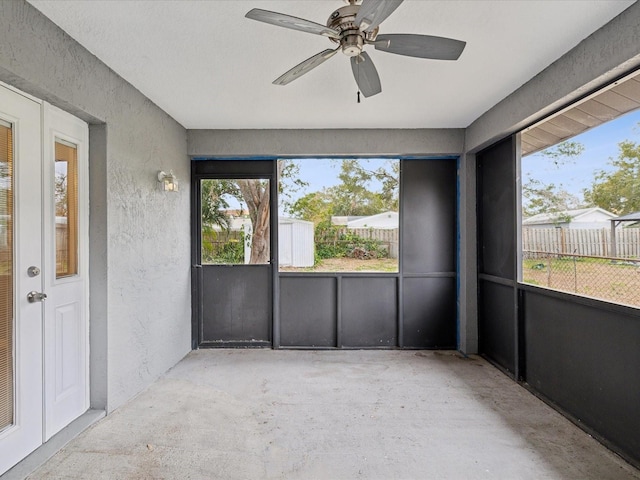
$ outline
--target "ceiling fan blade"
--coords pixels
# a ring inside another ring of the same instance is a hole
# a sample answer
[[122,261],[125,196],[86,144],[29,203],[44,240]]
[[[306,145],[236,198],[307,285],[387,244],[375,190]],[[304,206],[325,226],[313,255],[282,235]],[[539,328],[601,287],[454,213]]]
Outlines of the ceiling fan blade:
[[297,65],[276,79],[272,83],[276,85],[286,85],[294,80],[307,73],[335,55],[338,52],[339,48],[334,50],[328,49],[321,52],[311,57]]
[[381,92],[381,84],[379,76],[375,67],[370,57],[366,52],[362,52],[360,55],[351,57],[351,63],[353,74],[360,91],[366,98],[377,94]]
[[394,12],[403,1],[404,0],[363,0],[362,4],[356,16],[355,22],[359,27],[360,29],[368,32],[373,30],[383,21]]
[[340,39],[339,32],[326,26],[307,20],[279,13],[255,8],[248,12],[245,16],[247,18],[287,28],[324,36],[336,39]]
[[466,46],[466,42],[449,38],[425,35],[409,34],[385,34],[377,36],[376,40],[372,42],[375,46],[376,50],[402,55],[428,59],[449,60],[457,60]]

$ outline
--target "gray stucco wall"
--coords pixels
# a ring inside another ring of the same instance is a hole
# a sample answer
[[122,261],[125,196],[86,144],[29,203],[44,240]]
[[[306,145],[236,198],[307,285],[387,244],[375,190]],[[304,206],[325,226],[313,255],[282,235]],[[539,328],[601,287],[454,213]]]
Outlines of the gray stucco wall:
[[478,318],[477,297],[478,293],[477,278],[477,240],[476,231],[477,227],[476,194],[476,156],[472,154],[466,154],[460,157],[459,168],[459,260],[458,271],[459,277],[458,298],[459,350],[467,354],[478,354]]
[[640,3],[635,3],[610,22],[585,39],[574,48],[474,121],[466,130],[466,150],[474,153],[508,134],[513,133],[601,87],[628,72],[640,66]]
[[459,155],[464,149],[464,129],[359,129],[347,130],[343,129],[313,130],[188,130],[188,153],[192,156],[204,156],[208,155],[226,157],[296,155],[303,156],[338,155]]
[[[190,307],[189,168],[185,129],[31,6],[21,0],[0,1],[0,80],[73,113],[94,125],[105,124],[91,129],[90,162],[91,298],[92,405],[111,411],[140,391],[183,357],[190,350]],[[155,177],[159,169],[172,170],[182,180],[180,193],[164,194],[156,190]]]

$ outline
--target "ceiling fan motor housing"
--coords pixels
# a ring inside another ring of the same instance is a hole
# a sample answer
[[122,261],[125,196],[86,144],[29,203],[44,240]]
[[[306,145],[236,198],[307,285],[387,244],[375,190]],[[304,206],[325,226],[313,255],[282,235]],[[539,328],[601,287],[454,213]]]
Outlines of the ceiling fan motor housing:
[[365,32],[361,31],[355,21],[356,17],[361,5],[349,5],[335,10],[328,19],[327,26],[339,32],[341,39],[329,38],[332,42],[339,43],[344,54],[351,57],[360,55],[366,41],[374,41],[378,31],[378,27],[371,32]]

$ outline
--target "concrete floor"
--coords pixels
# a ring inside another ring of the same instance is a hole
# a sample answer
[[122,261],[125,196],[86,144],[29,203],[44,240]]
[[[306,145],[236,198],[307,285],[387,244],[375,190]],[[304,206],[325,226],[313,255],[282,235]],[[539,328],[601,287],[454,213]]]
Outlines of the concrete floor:
[[590,479],[607,480],[640,479],[639,472],[479,357],[466,359],[453,352],[371,351],[202,350],[193,352],[142,394],[80,435],[28,478],[33,479],[338,479]]

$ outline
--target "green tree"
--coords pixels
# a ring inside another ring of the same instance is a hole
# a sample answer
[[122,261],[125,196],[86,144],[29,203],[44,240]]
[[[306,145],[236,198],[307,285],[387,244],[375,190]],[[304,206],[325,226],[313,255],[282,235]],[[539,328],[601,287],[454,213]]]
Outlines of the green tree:
[[215,179],[202,180],[201,187],[201,213],[203,226],[213,227],[218,226],[224,230],[228,230],[230,226],[230,219],[226,211],[230,208],[229,200],[229,196],[238,199],[240,193],[236,184],[232,181]]
[[244,201],[247,206],[252,224],[250,264],[259,264],[268,263],[270,259],[270,193],[269,182],[265,180],[255,179],[244,179],[235,181]]
[[322,191],[307,194],[297,200],[290,206],[289,211],[293,217],[313,222],[316,225],[329,220],[333,214],[333,207],[331,198],[326,192]]
[[537,154],[552,160],[556,167],[563,165],[569,162],[575,162],[575,158],[582,154],[585,148],[580,142],[570,141],[565,141],[543,150]]
[[300,168],[298,160],[290,159],[280,159],[277,164],[278,178],[278,187],[279,203],[282,210],[290,212],[292,207],[295,202],[294,198],[298,192],[309,185],[300,178]]
[[568,217],[562,213],[568,210],[576,209],[582,207],[582,203],[578,197],[568,192],[563,188],[552,183],[547,185],[536,179],[530,178],[522,187],[522,196],[526,200],[523,204],[523,215],[527,217],[542,213],[553,214],[557,223],[569,220]]
[[68,203],[67,178],[66,174],[59,172],[55,172],[54,185],[55,211],[56,216],[66,217],[68,213]]
[[[334,215],[353,216],[364,216],[376,214],[389,210],[397,210],[398,204],[398,168],[391,165],[400,164],[396,161],[384,167],[380,167],[375,170],[369,170],[357,159],[342,159],[341,164],[341,170],[338,177],[342,183],[328,188],[324,191],[331,199]],[[375,179],[382,183],[381,192],[373,191],[371,183]]]
[[640,211],[640,144],[626,140],[618,144],[619,150],[618,157],[607,162],[616,169],[608,172],[603,170],[598,171],[590,189],[584,191],[585,199],[594,205],[620,215]]
[[380,195],[385,205],[385,211],[399,211],[399,190],[400,168],[400,162],[396,160],[389,160],[386,164],[373,171],[373,175],[382,185]]
[[[551,214],[558,223],[568,220],[565,211],[584,207],[584,202],[578,197],[568,192],[561,184],[557,185],[553,183],[546,184],[535,178],[530,174],[526,174],[526,180],[522,185],[522,195],[523,199],[522,206],[523,216],[527,217],[542,213]],[[584,152],[584,147],[580,142],[566,141],[532,155],[546,158],[552,161],[555,169],[572,162]]]
[[212,229],[215,225],[227,231],[231,225],[231,219],[228,213],[231,197],[239,202],[241,211],[246,204],[252,224],[252,230],[250,239],[251,245],[251,254],[249,264],[267,263],[270,258],[269,250],[270,240],[269,222],[270,218],[269,204],[270,200],[269,182],[261,179],[240,179],[236,180],[210,179],[203,181],[201,185],[201,209],[203,229]]

